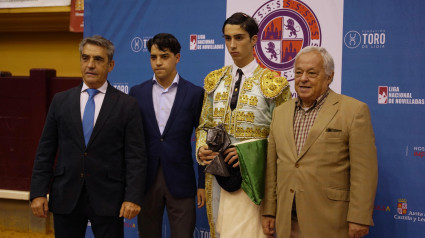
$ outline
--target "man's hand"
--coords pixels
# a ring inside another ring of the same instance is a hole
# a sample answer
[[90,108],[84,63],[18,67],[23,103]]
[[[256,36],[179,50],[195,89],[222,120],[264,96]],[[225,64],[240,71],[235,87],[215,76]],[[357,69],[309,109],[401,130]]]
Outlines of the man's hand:
[[46,197],[36,197],[38,198],[34,198],[31,203],[31,208],[33,212],[33,214],[37,217],[43,218],[47,218],[48,208],[48,202]]
[[124,201],[121,208],[120,212],[119,217],[123,217],[127,219],[131,219],[138,215],[141,209],[142,208],[138,205],[134,203],[130,202]]
[[205,205],[206,197],[205,193],[205,189],[203,189],[199,188],[197,191],[197,207],[200,208],[204,206]]
[[348,232],[349,238],[360,238],[366,236],[369,232],[369,226],[367,225],[363,225],[349,222],[348,224],[349,226],[349,230]]
[[199,159],[203,161],[206,165],[210,164],[213,159],[218,155],[218,152],[214,152],[211,150],[209,150],[207,145],[203,145],[205,146],[200,147],[198,151],[198,155]]
[[262,216],[261,221],[262,221],[262,225],[263,233],[269,238],[273,238],[274,236],[275,221],[275,217],[269,216]]
[[[231,164],[235,161],[238,160],[238,154],[235,146],[230,148],[226,149],[223,154],[227,156],[225,157],[224,161],[226,162],[230,165]],[[232,166],[234,167],[238,167],[239,165],[239,161],[238,161]]]

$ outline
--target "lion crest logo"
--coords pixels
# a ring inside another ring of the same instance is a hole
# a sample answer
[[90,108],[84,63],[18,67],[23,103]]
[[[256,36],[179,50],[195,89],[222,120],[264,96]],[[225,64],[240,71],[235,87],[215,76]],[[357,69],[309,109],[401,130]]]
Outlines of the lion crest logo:
[[298,25],[296,30],[294,24],[294,20],[292,19],[288,19],[287,21],[287,25],[283,25],[286,27],[286,30],[289,30],[290,34],[289,37],[294,36],[295,39],[297,36],[297,32],[299,32],[299,27]]
[[259,28],[258,39],[253,51],[259,64],[272,70],[281,72],[281,75],[285,76],[289,81],[293,80],[293,70],[294,58],[301,49],[307,46],[320,46],[322,35],[319,21],[311,8],[299,0],[285,1],[272,0],[265,3],[253,14],[253,18],[259,23]]
[[266,52],[271,54],[271,56],[270,60],[272,61],[273,59],[278,60],[277,56],[279,56],[277,55],[281,53],[280,52],[276,52],[275,48],[275,44],[273,42],[269,42],[267,46],[267,48],[265,48]]

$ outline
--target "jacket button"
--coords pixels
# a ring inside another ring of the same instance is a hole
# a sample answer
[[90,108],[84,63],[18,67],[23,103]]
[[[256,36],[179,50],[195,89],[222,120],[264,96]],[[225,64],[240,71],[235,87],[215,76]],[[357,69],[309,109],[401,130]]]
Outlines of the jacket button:
[[87,156],[89,154],[86,152],[84,152],[84,156]]
[[294,193],[294,190],[292,189],[289,190],[291,191],[289,192]]
[[162,138],[160,138],[160,141],[163,142],[165,140]]
[[80,173],[80,177],[83,178],[84,178],[84,173]]
[[295,165],[296,168],[299,168],[300,165],[297,163]]

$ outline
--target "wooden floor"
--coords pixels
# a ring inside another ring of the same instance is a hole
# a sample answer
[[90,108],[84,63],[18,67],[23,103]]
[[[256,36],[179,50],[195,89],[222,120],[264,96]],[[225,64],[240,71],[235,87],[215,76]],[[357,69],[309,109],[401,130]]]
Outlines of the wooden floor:
[[9,230],[0,230],[0,237],[3,238],[54,238],[54,234],[52,233],[48,234],[34,233],[24,232],[20,232]]

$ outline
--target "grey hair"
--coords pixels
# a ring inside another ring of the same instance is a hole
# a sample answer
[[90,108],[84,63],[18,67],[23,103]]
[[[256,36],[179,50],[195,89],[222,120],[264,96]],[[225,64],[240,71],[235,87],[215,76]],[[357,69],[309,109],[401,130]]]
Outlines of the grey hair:
[[90,44],[99,46],[105,48],[107,51],[108,61],[111,62],[113,58],[115,48],[112,42],[105,38],[99,35],[95,35],[91,37],[87,37],[82,40],[79,45],[79,51],[81,56],[83,49],[86,44]]
[[295,58],[295,62],[296,62],[300,55],[311,52],[317,52],[321,54],[323,60],[323,64],[325,72],[326,75],[329,76],[334,72],[334,62],[333,58],[327,50],[323,47],[312,46],[308,46],[299,51]]

